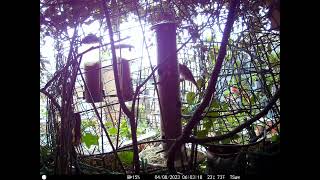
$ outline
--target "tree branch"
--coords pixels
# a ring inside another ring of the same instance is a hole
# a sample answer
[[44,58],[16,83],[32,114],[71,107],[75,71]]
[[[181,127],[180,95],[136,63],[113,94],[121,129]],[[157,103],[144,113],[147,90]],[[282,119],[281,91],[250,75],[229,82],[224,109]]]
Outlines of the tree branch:
[[56,107],[58,110],[61,116],[61,107],[54,97],[49,94],[48,92],[43,89],[41,89],[40,92],[47,96],[51,101],[54,106],[56,106]]
[[223,35],[222,41],[217,60],[209,82],[208,88],[206,92],[202,102],[198,108],[196,110],[191,119],[184,129],[182,134],[172,146],[170,147],[168,157],[167,165],[169,169],[169,172],[174,173],[175,173],[174,163],[176,150],[180,149],[180,148],[185,141],[190,135],[193,129],[197,123],[201,120],[201,116],[206,107],[208,106],[213,95],[215,91],[215,87],[217,82],[218,76],[222,67],[222,65],[224,58],[226,54],[226,48],[231,31],[234,22],[234,18],[236,13],[236,9],[238,6],[240,1],[238,0],[234,0],[230,2],[230,7],[225,28]]
[[[101,2],[104,10],[105,15],[108,28],[111,45],[112,57],[112,62],[115,82],[117,94],[120,106],[123,111],[129,119],[131,128],[132,140],[133,146],[133,150],[134,156],[133,154],[134,169],[135,173],[139,173],[140,172],[140,168],[138,150],[137,140],[136,131],[136,126],[134,114],[134,111],[130,111],[124,102],[124,100],[122,94],[120,90],[120,84],[118,70],[117,64],[117,60],[114,43],[113,36],[112,26],[107,5],[107,1],[105,0]],[[132,106],[132,109],[134,109],[134,106]]]

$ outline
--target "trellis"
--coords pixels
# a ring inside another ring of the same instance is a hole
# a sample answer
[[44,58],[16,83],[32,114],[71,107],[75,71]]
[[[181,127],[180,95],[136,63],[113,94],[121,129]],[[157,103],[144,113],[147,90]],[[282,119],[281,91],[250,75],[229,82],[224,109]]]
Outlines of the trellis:
[[[255,117],[258,113],[266,107],[280,87],[280,63],[279,50],[280,40],[278,31],[270,31],[267,27],[268,17],[262,12],[258,12],[249,8],[259,3],[248,1],[243,1],[238,17],[242,19],[234,24],[245,24],[240,28],[234,30],[234,36],[239,35],[236,39],[232,38],[228,43],[227,54],[218,78],[218,82],[214,96],[210,101],[210,107],[206,109],[202,116],[202,120],[192,133],[196,138],[189,140],[195,142],[191,147],[193,156],[197,156],[197,138],[218,136],[222,134],[229,133],[240,125]],[[134,1],[122,1],[122,7],[126,3],[135,5],[130,9],[139,18],[141,34],[144,35],[145,27],[142,21],[148,17],[151,22],[155,22],[163,20],[175,20],[178,25],[178,50],[179,62],[187,65],[192,71],[201,88],[199,93],[191,83],[186,81],[180,82],[182,103],[182,122],[187,123],[190,119],[198,106],[208,86],[208,80],[216,62],[221,42],[214,38],[208,39],[204,34],[205,30],[219,28],[215,33],[222,35],[223,31],[219,24],[226,16],[224,3],[219,1],[214,3],[210,1],[202,4],[188,4],[182,1],[147,1],[141,4]],[[83,94],[85,87],[77,61],[81,60],[83,54],[78,49],[76,27],[70,43],[70,51],[67,57],[57,56],[57,62],[60,66],[54,76],[41,91],[48,97],[47,140],[57,156],[56,163],[63,161],[65,167],[69,167],[68,162],[75,165],[79,170],[78,155],[84,155],[83,146],[75,148],[72,145],[72,123],[62,119],[73,119],[73,113],[81,113],[81,116],[90,121],[94,120],[98,122],[98,129],[103,144],[108,142],[100,123],[112,119],[113,126],[117,129],[116,143],[114,149],[120,148],[119,138],[120,120],[125,117],[116,97],[111,97],[117,94],[116,90],[109,92],[105,92],[105,97],[99,107],[86,104],[83,99]],[[145,121],[150,121],[151,129],[158,129],[160,121],[160,111],[158,102],[156,74],[151,75],[155,68],[150,61],[150,52],[147,51],[150,66],[131,72],[132,77],[138,77],[132,80],[134,89],[147,79],[146,84],[141,87],[143,91],[136,97],[137,103],[136,116],[140,117],[139,107],[148,107],[146,104],[152,104],[147,110],[151,118],[146,117]],[[239,138],[221,141],[222,144],[229,143],[244,145],[257,141],[261,133],[255,136],[252,132],[258,124],[254,123],[239,133]],[[258,125],[269,127],[268,131],[275,127],[279,134],[280,110],[280,103],[276,102],[265,119],[256,119],[261,123]],[[117,27],[120,22],[120,16],[127,14],[116,6],[117,2],[113,1],[108,5],[111,10],[111,22]],[[207,16],[209,20],[198,25],[194,20],[193,16],[200,12]],[[130,60],[130,64],[142,64],[143,57],[135,57]],[[56,169],[56,173],[69,174],[74,170],[69,168]],[[106,72],[113,71],[112,65],[107,65],[100,68]],[[65,142],[65,149],[54,149],[61,141]],[[105,146],[99,144],[100,153],[106,153]],[[202,7],[204,11],[192,9],[192,5]],[[117,30],[113,32],[121,40],[121,31]],[[146,37],[143,36],[144,42],[143,46],[147,46]],[[191,161],[189,165],[197,163],[196,158]],[[108,61],[112,64],[111,59],[100,59],[104,61]],[[181,36],[182,32],[188,33],[188,36]],[[103,83],[113,81],[112,77]],[[58,159],[66,153],[66,158]],[[187,22],[188,26],[180,25]],[[45,24],[49,27],[56,25]],[[50,5],[43,6],[51,7],[56,5]],[[158,140],[159,136],[152,139]],[[65,123],[59,126],[59,122]],[[95,117],[98,113],[100,118]],[[257,16],[252,18],[252,14]],[[69,140],[60,140],[65,138]],[[195,92],[194,96],[191,92]]]

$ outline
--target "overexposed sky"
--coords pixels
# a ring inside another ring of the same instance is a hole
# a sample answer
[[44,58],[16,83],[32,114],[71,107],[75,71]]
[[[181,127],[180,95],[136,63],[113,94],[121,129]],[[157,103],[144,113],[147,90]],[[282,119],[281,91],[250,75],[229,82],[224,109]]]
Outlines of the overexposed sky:
[[[139,22],[134,20],[133,18],[129,18],[129,22],[125,22],[120,25],[121,39],[130,36],[130,38],[120,42],[123,44],[129,44],[135,47],[130,50],[126,49],[121,49],[121,56],[125,58],[130,59],[142,57],[144,62],[143,65],[149,65],[149,62],[145,46],[143,43],[143,34]],[[54,45],[54,39],[48,36],[45,39],[45,44],[41,46],[40,50],[42,55],[50,60],[51,64],[51,67],[48,66],[48,70],[53,74],[55,70]],[[90,33],[100,36],[99,29],[100,24],[96,21],[89,25],[83,25],[79,30],[79,34],[84,33],[86,36]],[[147,26],[144,26],[147,44],[151,44],[155,45],[154,40],[152,37],[153,33],[150,29],[151,25]],[[99,57],[99,53],[91,51],[84,56],[82,60],[97,60]],[[152,64],[156,64],[155,48],[149,47],[148,49],[151,57]],[[79,52],[82,52],[87,49],[94,45],[91,44],[84,44],[79,48]],[[109,35],[106,30],[103,34],[103,43],[109,43]],[[63,44],[66,50],[65,56],[67,56],[69,48],[69,41]],[[68,30],[69,37],[72,37],[73,29]],[[118,34],[114,33],[114,40],[120,39],[119,38]],[[117,57],[120,57],[120,50],[116,50]],[[110,46],[107,47],[110,49]]]

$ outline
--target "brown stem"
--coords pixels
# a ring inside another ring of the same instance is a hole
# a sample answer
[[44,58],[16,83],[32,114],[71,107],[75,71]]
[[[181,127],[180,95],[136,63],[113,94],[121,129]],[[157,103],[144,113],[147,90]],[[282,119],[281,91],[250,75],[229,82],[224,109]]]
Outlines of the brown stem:
[[53,105],[57,108],[61,116],[61,108],[59,104],[54,97],[49,94],[48,92],[43,89],[41,89],[40,92],[47,96],[51,101]]
[[[138,150],[135,120],[134,115],[134,111],[130,111],[126,105],[125,106],[124,100],[122,94],[120,90],[120,84],[118,70],[117,65],[117,61],[115,49],[113,36],[112,25],[110,20],[109,11],[107,6],[107,2],[106,0],[101,2],[104,10],[105,15],[108,28],[111,45],[112,57],[114,76],[117,94],[119,101],[120,107],[121,107],[123,111],[129,119],[131,128],[132,140],[133,146],[133,150],[134,156],[133,154],[134,169],[135,173],[139,173],[140,172],[140,168]],[[134,109],[134,106],[131,107]]]
[[190,135],[192,131],[196,124],[200,121],[202,113],[209,104],[212,97],[215,91],[215,87],[217,82],[218,76],[222,67],[222,65],[224,58],[226,54],[226,48],[231,31],[234,22],[234,18],[236,13],[236,9],[238,6],[240,1],[238,0],[234,0],[230,2],[230,7],[225,28],[223,35],[222,41],[217,60],[209,82],[208,88],[206,92],[202,102],[196,110],[191,119],[188,123],[184,129],[182,134],[172,146],[170,147],[168,157],[167,165],[171,173],[175,172],[174,164],[175,156],[175,152],[176,150],[181,148],[182,145],[185,141]]

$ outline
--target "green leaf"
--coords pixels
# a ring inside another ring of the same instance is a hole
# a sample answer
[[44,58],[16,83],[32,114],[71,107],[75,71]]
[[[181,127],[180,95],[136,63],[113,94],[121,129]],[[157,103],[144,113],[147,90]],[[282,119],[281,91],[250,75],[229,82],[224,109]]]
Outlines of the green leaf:
[[137,128],[136,133],[137,135],[142,134],[143,130],[141,128]]
[[82,121],[82,125],[84,121],[85,123],[86,121],[85,125],[86,127],[90,127],[95,128],[95,127],[97,123],[96,124],[96,119],[91,119],[93,120],[90,119],[86,119],[88,120]]
[[188,107],[184,106],[182,106],[181,110],[182,114],[188,114],[189,112]]
[[123,119],[120,125],[120,135],[124,137],[130,138],[131,137],[130,134],[129,128],[127,124],[125,119]]
[[234,64],[234,68],[236,68],[240,67],[241,63],[241,61],[240,60],[236,60]]
[[146,122],[147,121],[139,121],[138,127],[137,130],[137,135],[144,134],[145,133],[148,126]]
[[256,100],[255,102],[255,99],[253,95],[250,99],[251,104],[255,104]]
[[233,116],[229,116],[228,115],[227,120],[232,126],[234,126],[238,125],[237,122]]
[[248,101],[247,100],[243,95],[241,99],[242,99],[242,104],[244,105],[248,105]]
[[88,124],[88,120],[82,120],[81,123],[81,125],[84,129],[88,127],[89,125]]
[[213,125],[213,121],[211,119],[205,118],[203,124],[204,129],[208,131],[210,130]]
[[218,101],[217,101],[215,98],[211,104],[211,107],[214,109],[219,109],[220,106]]
[[197,132],[197,137],[199,138],[203,138],[207,136],[208,134],[208,130],[205,129]]
[[213,52],[215,50],[212,49],[209,53],[210,58],[211,58],[213,66],[215,63],[215,56]]
[[40,155],[45,157],[51,154],[50,153],[50,152],[47,146],[40,146]]
[[271,43],[269,43],[267,47],[267,49],[269,53],[272,52]]
[[189,122],[187,120],[183,118],[181,121],[182,125],[183,126],[184,126]]
[[199,88],[203,86],[204,84],[204,80],[201,78],[196,81],[197,85]]
[[227,103],[223,102],[222,105],[222,109],[225,111],[227,111],[229,107]]
[[202,91],[200,92],[199,93],[199,97],[203,97],[204,96],[204,92]]
[[267,85],[267,87],[270,93],[271,91],[272,93],[272,84],[268,84],[270,85]]
[[230,144],[230,140],[231,142],[230,138],[229,138],[222,140],[221,143],[224,144]]
[[275,53],[271,53],[269,57],[270,61],[272,64],[277,63],[278,63],[279,60],[276,54]]
[[231,138],[232,140],[236,140],[240,138],[241,138],[241,136],[237,134],[233,135]]
[[212,37],[213,36],[209,35],[206,37],[206,41],[210,42],[211,40],[212,42]]
[[216,112],[212,111],[214,112],[210,112],[206,115],[209,116],[212,118],[212,117],[216,117],[220,116],[220,113],[218,112]]
[[98,145],[98,141],[99,137],[90,133],[86,133],[82,138],[82,140],[85,144],[87,148],[90,148],[92,144],[93,145]]
[[127,165],[132,165],[133,161],[133,151],[121,151],[123,152],[119,152],[118,155],[122,163],[126,164]]
[[95,120],[86,119],[81,121],[81,126],[82,126],[84,130],[88,128],[95,128],[96,127],[96,123]]
[[108,129],[108,132],[110,136],[115,136],[117,133],[117,129],[114,127],[112,127]]
[[232,56],[230,52],[227,51],[227,53],[225,57],[225,61],[228,62],[230,61]]
[[126,128],[127,126],[127,124],[126,119],[122,119],[121,121],[120,128]]
[[195,97],[195,93],[193,92],[188,92],[186,96],[187,103],[189,104],[193,104]]
[[130,132],[128,128],[124,128],[126,129],[121,129],[120,134],[123,138],[124,137],[130,138]]
[[274,142],[279,142],[280,140],[280,136],[278,135],[274,135],[271,137],[271,141]]
[[229,92],[231,91],[227,90],[222,93],[226,96],[227,96],[231,93]]
[[105,125],[106,128],[110,128],[114,126],[113,125],[111,121],[106,121],[104,125]]
[[252,76],[252,81],[257,81],[258,79],[257,75],[252,75],[251,78]]

